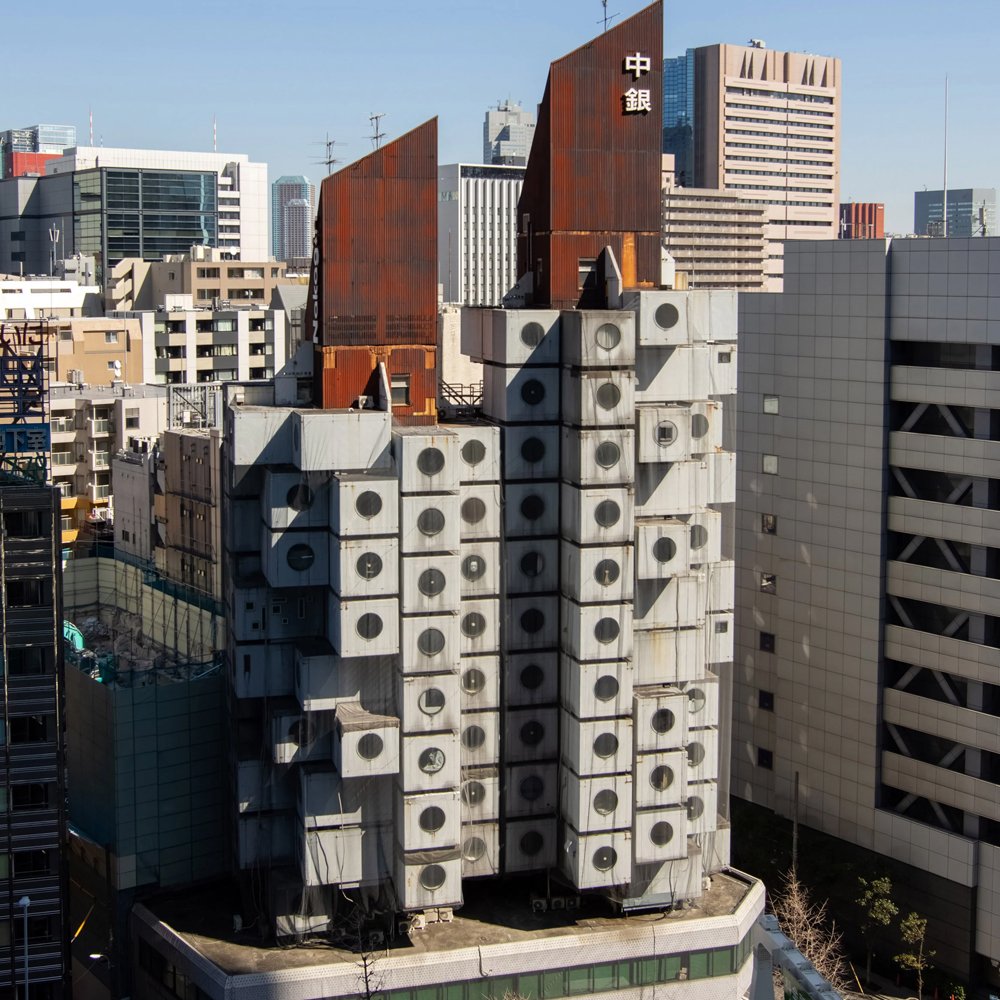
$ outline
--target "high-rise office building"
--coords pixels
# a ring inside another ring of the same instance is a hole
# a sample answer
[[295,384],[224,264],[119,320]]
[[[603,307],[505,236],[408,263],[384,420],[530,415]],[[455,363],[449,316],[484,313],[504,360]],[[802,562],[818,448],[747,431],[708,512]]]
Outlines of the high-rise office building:
[[312,256],[312,228],[315,206],[315,187],[303,175],[281,176],[271,185],[271,253],[276,260],[307,259]]
[[684,55],[663,60],[663,152],[675,156],[676,183],[681,187],[695,186],[694,159],[695,97],[695,57],[693,49],[688,49]]
[[943,231],[944,201],[942,190],[914,192],[914,233],[919,236],[975,237],[998,235],[996,205],[996,189],[949,189],[947,200],[947,232]]
[[0,179],[44,173],[47,162],[60,156],[68,149],[76,146],[76,130],[74,126],[41,124],[18,129],[10,129],[0,133]]
[[506,100],[487,110],[484,121],[483,134],[483,163],[488,164],[524,167],[527,162],[535,130],[535,116],[516,103]]
[[513,288],[517,279],[517,206],[524,177],[523,167],[465,164],[450,164],[439,167],[438,194],[438,234],[439,280],[443,288],[443,302],[472,306],[500,306],[505,294]]
[[738,427],[740,466],[737,500],[737,622],[733,794],[800,822],[865,850],[860,869],[890,873],[902,914],[914,909],[928,917],[937,968],[995,989],[1000,951],[1000,821],[996,758],[1000,693],[997,573],[998,503],[997,428],[994,389],[998,333],[989,317],[1000,299],[993,277],[1000,260],[999,240],[929,240],[794,242],[786,245],[785,292],[740,297],[741,382]]

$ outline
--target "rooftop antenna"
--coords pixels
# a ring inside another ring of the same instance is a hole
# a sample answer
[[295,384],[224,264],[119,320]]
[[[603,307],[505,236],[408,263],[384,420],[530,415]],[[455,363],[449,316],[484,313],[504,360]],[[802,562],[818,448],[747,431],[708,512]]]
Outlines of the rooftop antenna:
[[92,148],[94,144],[93,114],[92,107],[89,110],[89,144]]
[[614,18],[619,16],[619,11],[609,15],[607,10],[608,4],[608,0],[601,0],[603,11],[603,18],[596,23],[603,23],[603,31],[607,31],[610,23]]
[[213,151],[217,153],[217,117],[215,113],[213,113]]
[[948,194],[947,186],[948,180],[948,105],[949,101],[948,86],[948,78],[947,73],[945,77],[944,124],[944,159],[943,174],[942,233],[944,237],[948,237],[948,220],[947,216]]
[[369,118],[373,131],[371,137],[375,150],[380,147],[381,140],[385,137],[385,133],[381,132],[380,127],[381,119],[385,117],[386,113],[371,113]]

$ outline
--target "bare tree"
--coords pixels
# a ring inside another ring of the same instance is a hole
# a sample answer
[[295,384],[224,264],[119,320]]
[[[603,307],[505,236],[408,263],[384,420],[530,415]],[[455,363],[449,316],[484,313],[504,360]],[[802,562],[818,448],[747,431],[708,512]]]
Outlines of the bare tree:
[[842,935],[827,915],[827,902],[815,903],[811,900],[808,890],[799,880],[795,870],[790,870],[785,874],[782,888],[772,895],[772,907],[784,933],[822,976],[838,991],[842,992],[848,987],[847,964],[842,945]]
[[923,975],[926,969],[930,967],[930,960],[937,953],[926,948],[927,919],[912,911],[900,922],[900,933],[903,942],[909,949],[894,957],[896,962],[903,968],[915,971],[917,975],[917,998],[923,998]]

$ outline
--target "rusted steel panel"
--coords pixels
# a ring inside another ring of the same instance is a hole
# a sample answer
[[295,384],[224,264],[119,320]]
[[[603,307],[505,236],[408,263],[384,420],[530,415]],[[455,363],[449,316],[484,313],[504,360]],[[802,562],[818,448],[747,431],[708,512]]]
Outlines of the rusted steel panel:
[[535,271],[535,304],[568,307],[592,305],[579,289],[579,259],[597,256],[606,245],[613,248],[627,287],[651,287],[659,283],[662,86],[662,4],[660,0],[551,65],[519,205],[519,275]]

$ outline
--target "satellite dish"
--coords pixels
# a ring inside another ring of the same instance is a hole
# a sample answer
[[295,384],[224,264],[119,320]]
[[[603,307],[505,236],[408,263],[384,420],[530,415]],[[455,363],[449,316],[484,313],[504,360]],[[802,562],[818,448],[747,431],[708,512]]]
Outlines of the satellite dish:
[[115,360],[113,363],[113,369],[116,376],[120,376],[122,371],[122,364],[120,360]]

